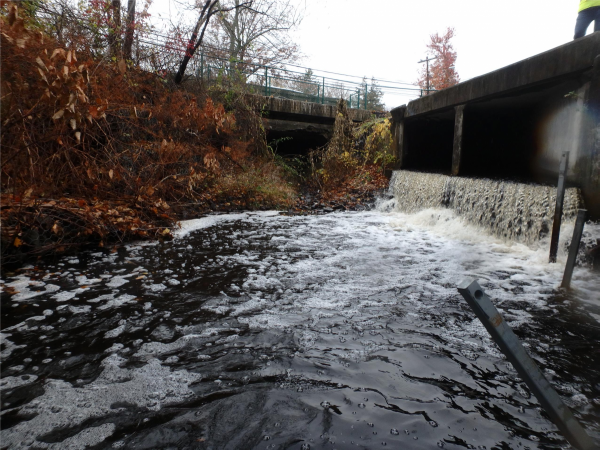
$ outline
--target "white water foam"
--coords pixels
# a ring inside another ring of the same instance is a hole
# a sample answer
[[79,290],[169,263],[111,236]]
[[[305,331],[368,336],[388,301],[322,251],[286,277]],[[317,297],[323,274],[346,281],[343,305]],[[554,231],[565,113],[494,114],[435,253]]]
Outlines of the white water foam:
[[[188,372],[184,370],[174,371],[162,366],[158,360],[151,360],[141,368],[125,369],[120,366],[127,361],[113,354],[102,361],[104,369],[95,381],[84,387],[74,387],[68,382],[57,380],[49,380],[44,384],[45,392],[22,408],[25,413],[35,416],[1,432],[3,445],[7,445],[12,449],[35,447],[46,448],[46,444],[40,441],[30,442],[33,436],[40,436],[58,428],[64,428],[77,426],[92,418],[107,416],[121,405],[131,404],[157,412],[164,406],[179,403],[193,394],[188,385],[200,379],[201,375]],[[64,444],[77,445],[73,448],[81,448],[101,441],[113,434],[114,426],[109,426],[98,430],[90,427],[53,448],[72,448]]]
[[278,215],[278,212],[274,211],[267,211],[265,212],[253,212],[233,214],[212,215],[197,219],[188,220],[180,222],[180,227],[173,232],[174,237],[179,238],[185,237],[191,232],[211,227],[220,223],[236,221],[237,220],[245,220],[254,217],[268,217]]

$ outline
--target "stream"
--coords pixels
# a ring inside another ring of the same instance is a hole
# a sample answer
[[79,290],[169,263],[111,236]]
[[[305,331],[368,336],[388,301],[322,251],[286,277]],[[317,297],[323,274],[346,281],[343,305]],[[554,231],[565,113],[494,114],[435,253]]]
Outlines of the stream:
[[[595,440],[600,443],[600,277],[586,268],[576,267],[571,293],[558,290],[566,257],[562,244],[558,264],[548,264],[547,239],[529,246],[496,238],[465,222],[448,209],[427,209],[411,214],[379,210],[297,217],[268,212],[216,215],[184,222],[173,241],[128,244],[115,250],[88,251],[3,275],[1,300],[2,416],[1,447],[12,449],[380,449],[561,449],[569,446],[455,289],[464,278],[477,279],[566,403]],[[565,224],[562,236],[569,236],[573,225]]]

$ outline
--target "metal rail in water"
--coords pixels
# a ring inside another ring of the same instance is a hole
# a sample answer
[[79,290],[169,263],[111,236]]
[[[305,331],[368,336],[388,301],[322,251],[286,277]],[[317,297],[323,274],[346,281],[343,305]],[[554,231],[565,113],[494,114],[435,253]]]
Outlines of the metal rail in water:
[[574,416],[571,411],[564,403],[527,352],[515,334],[492,303],[490,298],[475,280],[465,280],[458,285],[458,290],[500,348],[536,397],[546,412],[571,444],[579,450],[593,450],[598,448]]

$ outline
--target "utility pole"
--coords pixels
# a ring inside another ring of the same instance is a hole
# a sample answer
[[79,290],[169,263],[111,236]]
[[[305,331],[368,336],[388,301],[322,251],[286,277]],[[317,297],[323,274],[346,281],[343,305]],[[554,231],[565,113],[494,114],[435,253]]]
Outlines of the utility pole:
[[426,63],[426,90],[427,94],[425,95],[429,95],[430,89],[430,85],[429,78],[430,80],[429,73],[429,61],[431,61],[439,58],[435,57],[429,58],[427,55],[426,59],[420,61],[417,63]]

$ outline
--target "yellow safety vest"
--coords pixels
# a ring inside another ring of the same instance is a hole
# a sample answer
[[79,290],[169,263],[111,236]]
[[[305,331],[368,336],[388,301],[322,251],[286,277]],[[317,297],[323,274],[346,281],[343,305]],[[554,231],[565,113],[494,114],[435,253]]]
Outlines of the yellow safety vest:
[[580,11],[579,12],[592,7],[600,7],[600,0],[581,0],[580,3],[578,11]]

